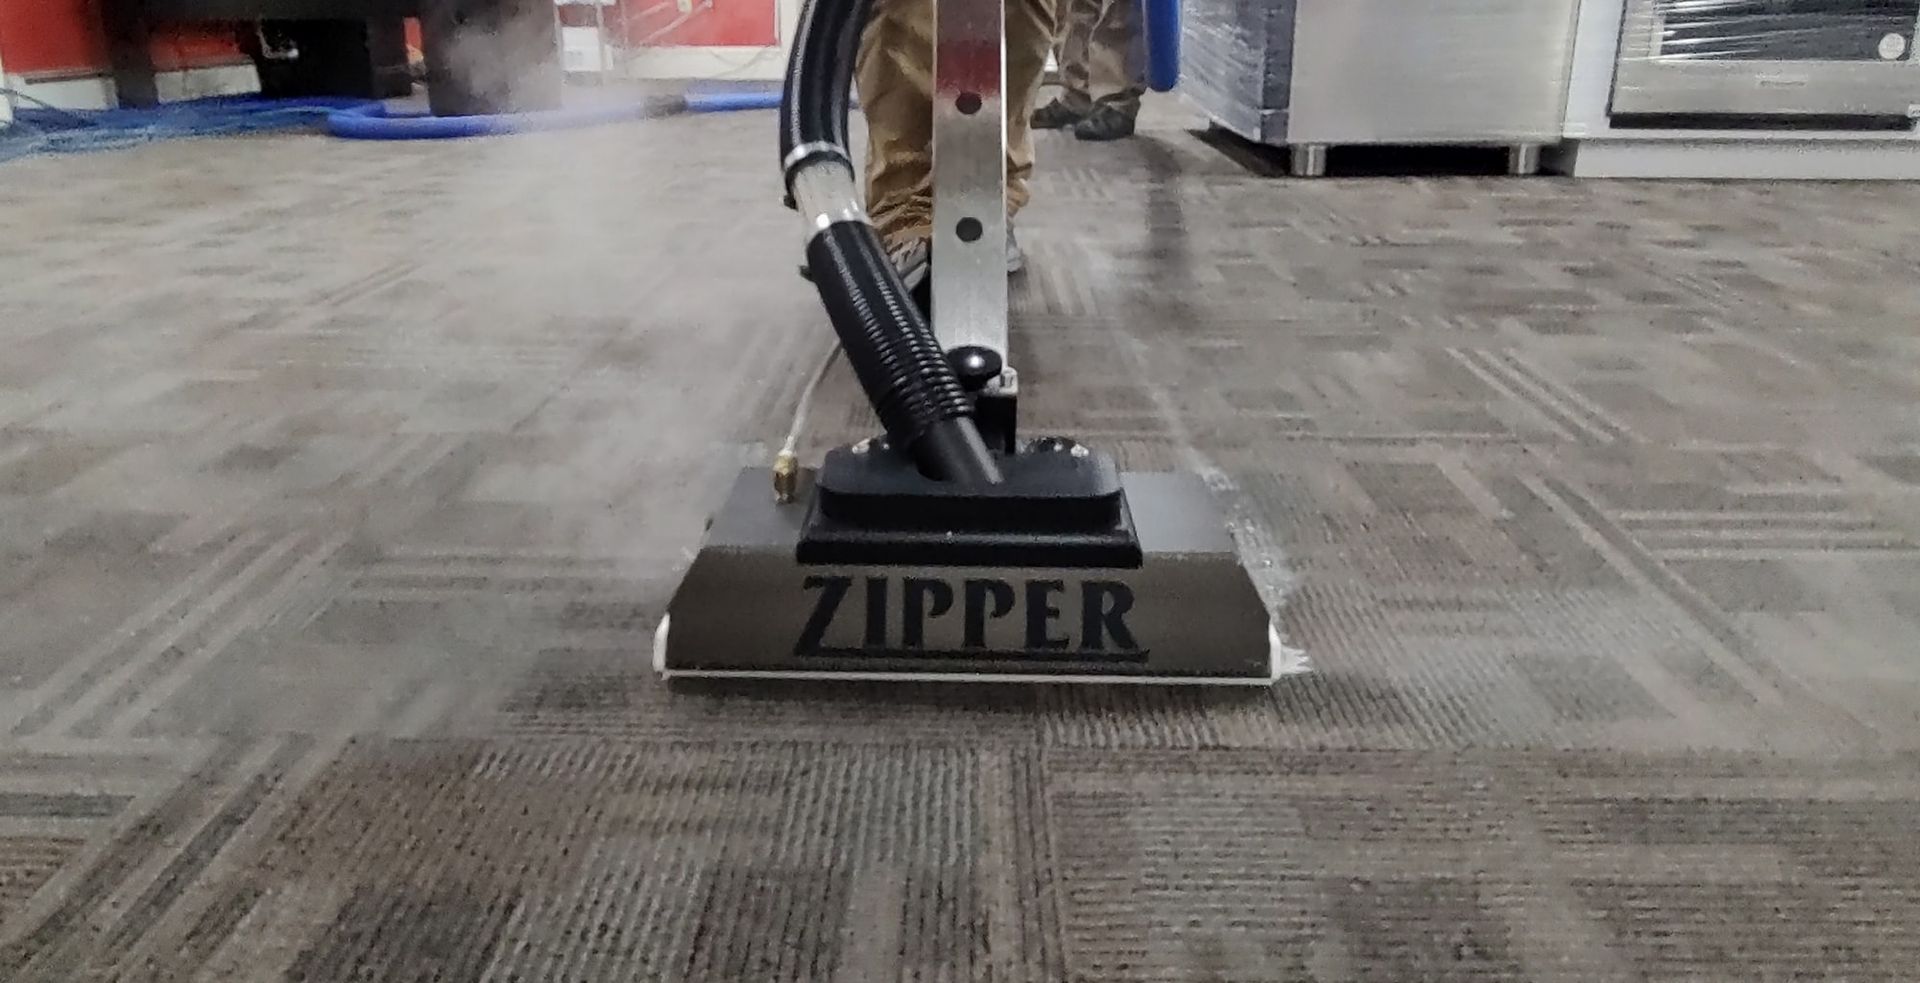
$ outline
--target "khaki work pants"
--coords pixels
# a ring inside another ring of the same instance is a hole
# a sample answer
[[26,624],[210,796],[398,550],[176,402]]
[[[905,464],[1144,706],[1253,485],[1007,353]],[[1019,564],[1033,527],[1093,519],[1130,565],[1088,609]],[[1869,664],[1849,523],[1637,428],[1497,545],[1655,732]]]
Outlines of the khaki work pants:
[[1102,103],[1119,109],[1131,117],[1137,115],[1144,89],[1141,83],[1145,51],[1137,23],[1136,0],[1060,0],[1061,31],[1056,55],[1063,91],[1061,100],[1067,108],[1085,116]]
[[[869,126],[866,174],[868,215],[889,248],[910,239],[930,237],[932,220],[932,82],[934,10],[933,0],[873,0],[870,19],[863,33],[856,63],[856,83],[860,106]],[[1056,29],[1055,0],[1005,0],[1006,71],[1004,101],[1007,128],[1006,197],[1009,218],[1027,203],[1034,156],[1029,121]]]

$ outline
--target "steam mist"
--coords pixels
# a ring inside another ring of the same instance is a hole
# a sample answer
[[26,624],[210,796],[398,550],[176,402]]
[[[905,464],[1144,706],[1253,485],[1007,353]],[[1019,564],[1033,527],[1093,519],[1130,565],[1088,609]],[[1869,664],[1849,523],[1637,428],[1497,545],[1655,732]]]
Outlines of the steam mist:
[[[391,273],[374,302],[381,328],[359,336],[368,360],[416,387],[398,425],[410,431],[449,436],[455,446],[415,508],[397,514],[391,533],[412,550],[487,551],[488,560],[445,558],[492,592],[460,599],[462,612],[434,617],[433,636],[409,640],[444,655],[465,686],[490,675],[498,687],[520,686],[532,664],[556,668],[582,658],[615,660],[623,673],[644,673],[644,643],[712,509],[741,465],[766,463],[805,375],[833,337],[810,287],[794,273],[800,254],[798,227],[781,204],[772,114],[672,117],[574,130],[466,140],[330,145],[326,152],[379,159],[394,183],[380,194],[402,199]],[[462,77],[474,91],[505,92],[522,108],[554,95],[569,108],[660,93],[658,83],[562,84],[551,35],[522,26],[482,32],[470,21],[455,40],[430,49],[430,78]],[[834,425],[837,404],[863,409],[849,386],[821,397],[822,426]],[[460,639],[437,634],[463,625]]]

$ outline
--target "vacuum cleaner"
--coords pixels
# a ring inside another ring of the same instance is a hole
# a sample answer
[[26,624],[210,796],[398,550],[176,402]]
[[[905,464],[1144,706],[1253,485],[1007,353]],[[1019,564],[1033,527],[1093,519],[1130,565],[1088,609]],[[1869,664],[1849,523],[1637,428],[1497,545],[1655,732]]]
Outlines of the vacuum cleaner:
[[895,271],[864,211],[846,135],[851,74],[868,0],[807,0],[791,55],[779,117],[780,151],[789,203],[806,222],[805,267],[883,432],[828,452],[817,467],[799,466],[793,436],[771,467],[743,470],[716,512],[654,638],[654,667],[667,677],[736,677],[1272,684],[1287,654],[1207,486],[1194,474],[1120,471],[1111,456],[1067,436],[1025,436],[1016,425],[1020,378],[1009,361],[1005,217],[1004,35],[1001,0],[939,0],[936,16],[934,88],[934,233],[929,298],[917,302]]

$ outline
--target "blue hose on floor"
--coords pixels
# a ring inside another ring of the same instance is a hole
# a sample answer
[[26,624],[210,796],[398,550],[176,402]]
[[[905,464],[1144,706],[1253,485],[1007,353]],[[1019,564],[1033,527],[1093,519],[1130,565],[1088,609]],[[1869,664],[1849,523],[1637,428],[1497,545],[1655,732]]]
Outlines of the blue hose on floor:
[[140,109],[62,110],[13,90],[0,90],[22,102],[12,126],[0,128],[0,162],[32,155],[107,151],[168,139],[264,133],[320,125],[337,137],[367,140],[441,139],[571,129],[685,113],[715,113],[778,108],[782,94],[778,88],[712,84],[691,86],[681,95],[644,97],[634,101],[520,114],[449,117],[394,111],[379,101],[345,98],[268,99],[255,95],[208,97]]
[[263,99],[257,96],[223,96],[182,101],[145,109],[63,110],[11,89],[0,93],[20,101],[13,126],[0,128],[0,162],[30,155],[101,152],[169,139],[261,133],[312,126],[337,112],[359,110],[378,103],[346,98]]
[[1176,87],[1180,76],[1181,46],[1181,20],[1180,0],[1137,0],[1139,17],[1146,55],[1145,80],[1148,87],[1157,92],[1171,91]]
[[778,109],[782,98],[781,89],[738,85],[692,85],[679,96],[655,96],[628,103],[513,114],[438,117],[421,113],[397,113],[378,103],[333,114],[327,118],[327,132],[337,137],[366,140],[429,140],[572,129],[687,113],[696,114]]
[[329,114],[325,129],[333,136],[360,140],[431,140],[573,129],[662,116],[672,112],[680,100],[655,98],[613,105],[510,114],[459,116],[435,116],[424,113],[398,113],[379,103]]
[[689,89],[684,96],[686,111],[692,113],[724,112],[747,110],[769,110],[778,109],[783,95],[780,90],[710,89]]

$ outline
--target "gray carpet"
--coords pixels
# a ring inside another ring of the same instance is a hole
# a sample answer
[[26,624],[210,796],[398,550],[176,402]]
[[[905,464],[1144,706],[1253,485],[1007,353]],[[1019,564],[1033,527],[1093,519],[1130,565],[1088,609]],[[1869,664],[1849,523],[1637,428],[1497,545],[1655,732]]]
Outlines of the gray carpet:
[[[1316,668],[1266,691],[745,685],[667,692],[644,664],[650,631],[731,470],[764,460],[827,328],[796,266],[800,231],[780,205],[768,117],[745,115],[466,144],[361,145],[305,135],[187,143],[0,167],[0,980],[932,981],[1912,980],[1920,948],[1920,374],[1920,188],[1437,178],[1275,180],[1175,127],[1111,148],[1046,139],[1015,315],[1029,424],[1088,437],[1134,466],[1210,472],[1285,633]],[[850,380],[834,378],[809,453],[868,431]]]

